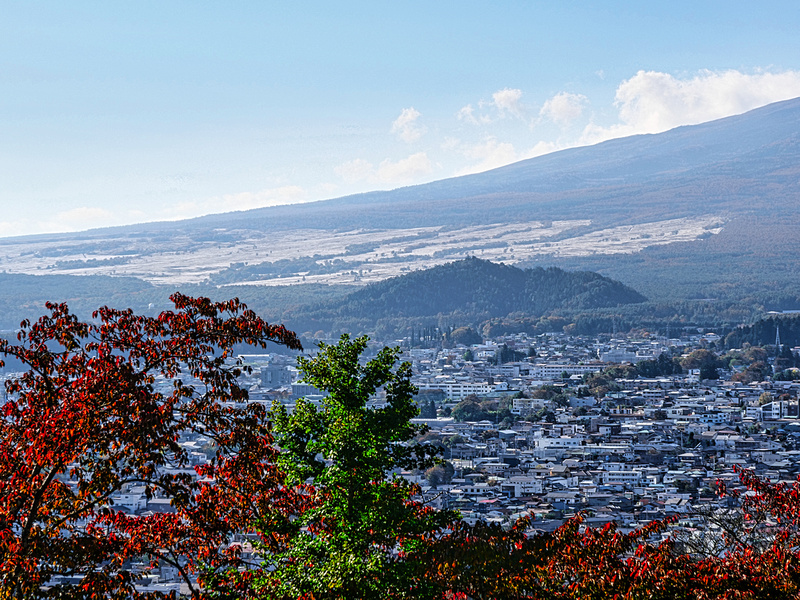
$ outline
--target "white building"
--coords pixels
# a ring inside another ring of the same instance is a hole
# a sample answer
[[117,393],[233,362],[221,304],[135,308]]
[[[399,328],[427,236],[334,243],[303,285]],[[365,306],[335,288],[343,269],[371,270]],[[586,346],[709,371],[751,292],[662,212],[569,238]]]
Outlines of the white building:
[[599,363],[578,364],[566,363],[536,363],[530,370],[530,376],[545,380],[551,380],[559,378],[565,372],[569,375],[583,375],[601,371],[608,365]]
[[429,382],[417,384],[420,390],[441,389],[449,399],[459,400],[471,395],[485,395],[494,391],[494,387],[485,382],[466,382],[444,381],[440,381],[432,383]]

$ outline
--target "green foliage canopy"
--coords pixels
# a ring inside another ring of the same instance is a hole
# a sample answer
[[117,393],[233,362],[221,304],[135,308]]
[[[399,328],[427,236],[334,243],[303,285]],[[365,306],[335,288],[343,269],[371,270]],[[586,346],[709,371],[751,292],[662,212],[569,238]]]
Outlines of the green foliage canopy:
[[[360,357],[368,345],[366,336],[351,340],[346,334],[336,345],[321,344],[316,358],[298,360],[304,381],[329,394],[319,407],[301,398],[290,415],[283,405],[276,404],[272,411],[274,438],[282,451],[277,460],[290,485],[307,487],[313,506],[289,524],[289,539],[282,550],[267,555],[267,567],[260,583],[267,598],[285,598],[348,598],[425,597],[425,593],[410,582],[409,562],[420,539],[446,527],[456,515],[449,511],[434,511],[412,500],[419,489],[395,473],[400,469],[426,469],[435,465],[438,447],[411,443],[425,428],[408,422],[417,414],[409,362],[396,366],[399,349],[383,348],[375,358],[361,365]],[[385,405],[381,409],[366,406],[379,390],[385,390]]]

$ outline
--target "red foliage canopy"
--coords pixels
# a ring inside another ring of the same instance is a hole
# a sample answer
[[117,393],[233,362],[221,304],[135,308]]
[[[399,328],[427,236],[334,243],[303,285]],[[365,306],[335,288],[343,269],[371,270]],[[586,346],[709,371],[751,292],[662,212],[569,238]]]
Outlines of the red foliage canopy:
[[[82,322],[63,304],[47,304],[50,314],[33,323],[22,322],[17,345],[0,340],[0,353],[20,360],[29,370],[6,381],[6,397],[0,408],[0,598],[40,597],[79,592],[84,597],[105,598],[111,595],[134,596],[135,577],[130,562],[142,559],[174,565],[196,597],[200,592],[191,574],[238,567],[242,557],[230,543],[232,534],[251,530],[254,522],[289,515],[300,500],[282,486],[272,460],[274,453],[263,407],[242,402],[248,393],[236,383],[241,370],[229,357],[234,345],[242,343],[264,347],[269,340],[299,350],[297,336],[280,326],[269,325],[235,299],[222,303],[175,294],[171,298],[177,308],[152,318],[109,308],[98,309],[90,323]],[[149,497],[171,498],[172,513],[127,514],[115,506],[114,497],[136,485]],[[203,434],[215,451],[212,460],[201,467],[190,468],[190,452],[180,439],[188,433]],[[59,586],[59,576],[76,576],[80,584],[70,589]]]
[[749,494],[732,493],[740,499],[745,523],[754,514],[769,515],[775,522],[768,544],[763,544],[764,536],[750,537],[747,532],[724,555],[696,558],[681,552],[669,537],[662,539],[672,520],[657,521],[627,534],[619,533],[614,523],[600,529],[583,527],[583,515],[572,518],[551,534],[526,535],[528,520],[522,519],[507,532],[497,527],[458,525],[445,535],[430,539],[428,547],[418,558],[423,571],[419,577],[431,580],[441,589],[450,591],[443,596],[455,599],[480,598],[528,600],[561,599],[627,600],[644,599],[658,600],[787,599],[800,598],[800,480],[792,485],[768,483],[744,469],[739,471],[741,482]]

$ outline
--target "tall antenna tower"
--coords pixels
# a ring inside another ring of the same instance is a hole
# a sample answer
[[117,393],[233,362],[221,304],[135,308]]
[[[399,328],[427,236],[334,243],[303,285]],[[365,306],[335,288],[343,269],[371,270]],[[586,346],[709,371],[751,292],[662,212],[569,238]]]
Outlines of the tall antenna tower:
[[779,368],[779,359],[781,351],[781,347],[779,326],[776,324],[776,330],[775,349],[776,353],[774,362],[773,367],[773,372],[778,374]]

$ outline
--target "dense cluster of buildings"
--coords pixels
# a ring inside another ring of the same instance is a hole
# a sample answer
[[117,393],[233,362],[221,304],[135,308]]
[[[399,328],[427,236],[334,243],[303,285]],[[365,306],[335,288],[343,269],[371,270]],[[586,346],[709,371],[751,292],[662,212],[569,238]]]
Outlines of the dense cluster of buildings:
[[[458,507],[466,520],[508,524],[524,514],[533,518],[533,529],[552,530],[577,511],[586,511],[588,524],[598,525],[614,520],[622,530],[633,529],[660,517],[679,516],[678,526],[698,533],[707,524],[701,515],[729,509],[730,498],[720,498],[715,492],[719,480],[737,486],[736,466],[747,467],[769,480],[793,482],[800,472],[800,381],[765,381],[743,384],[731,380],[731,371],[722,370],[720,380],[700,381],[697,371],[660,377],[615,379],[613,390],[598,396],[581,393],[585,374],[605,371],[615,357],[624,356],[631,363],[653,359],[665,351],[678,356],[717,341],[713,335],[666,340],[583,340],[555,334],[532,340],[521,334],[470,349],[474,361],[463,361],[463,349],[411,350],[407,358],[413,361],[418,385],[423,390],[443,389],[444,408],[455,407],[460,398],[445,391],[458,385],[484,386],[483,398],[504,399],[519,420],[458,422],[445,418],[424,420],[431,428],[425,442],[441,444],[454,469],[453,479],[432,487],[423,472],[403,474],[423,486],[425,497],[439,506]],[[536,356],[520,362],[494,365],[490,348],[502,345],[514,348],[535,347]],[[535,393],[542,385],[564,389],[559,403]]]
[[[405,472],[401,475],[421,485],[425,499],[436,506],[458,508],[466,520],[508,524],[524,514],[532,517],[535,530],[552,530],[577,511],[586,511],[590,525],[615,521],[624,531],[670,515],[679,515],[682,528],[703,527],[697,514],[727,507],[729,500],[714,493],[719,480],[736,486],[735,466],[747,467],[771,481],[793,481],[800,472],[800,381],[764,381],[745,384],[731,380],[732,371],[720,369],[720,380],[701,381],[697,370],[651,378],[634,377],[614,379],[613,390],[601,395],[586,393],[585,378],[616,364],[653,360],[663,353],[678,357],[721,341],[715,334],[699,334],[679,338],[591,339],[555,334],[540,336],[512,335],[467,347],[406,349],[401,357],[413,364],[414,382],[425,402],[435,399],[437,418],[417,419],[431,428],[421,441],[442,446],[443,457],[454,467],[445,481],[424,472]],[[274,357],[261,370],[260,390],[269,397],[265,388],[280,368],[285,383],[281,399],[291,407],[294,398],[320,392],[296,382],[297,374],[288,357]],[[514,418],[459,422],[448,414],[465,399],[496,402],[507,406]],[[499,363],[502,348],[528,357],[516,362]],[[535,392],[543,386],[562,390],[558,402]]]
[[[746,384],[731,380],[731,372],[723,370],[720,380],[700,381],[697,371],[650,378],[618,378],[604,394],[588,393],[585,383],[590,374],[603,372],[621,358],[630,363],[653,359],[665,352],[677,357],[716,342],[714,335],[673,338],[592,340],[557,334],[528,338],[524,333],[466,347],[405,349],[401,358],[412,362],[415,384],[425,402],[433,401],[437,414],[415,420],[430,427],[419,442],[439,445],[451,469],[399,473],[420,486],[423,499],[436,507],[458,508],[466,522],[486,521],[506,526],[522,516],[531,516],[533,530],[552,530],[578,511],[584,511],[590,526],[615,521],[624,532],[666,516],[678,515],[678,527],[699,533],[707,525],[699,515],[728,508],[730,500],[714,493],[719,480],[735,486],[738,480],[734,467],[745,466],[771,481],[794,481],[800,472],[800,381],[764,381]],[[291,408],[298,397],[322,400],[322,392],[300,381],[293,356],[274,354],[240,356],[253,370],[242,382],[250,389],[250,401],[269,404],[277,400]],[[115,505],[135,514],[172,511],[169,497],[145,497],[144,488],[130,485],[113,498]],[[450,415],[465,400],[503,405],[510,417],[460,422]],[[149,571],[141,590],[182,591],[179,573],[166,565],[161,571]],[[211,444],[200,434],[188,434],[180,441],[196,466],[210,460]],[[497,359],[503,349],[525,359],[503,363]],[[536,393],[544,386],[559,391],[557,400]],[[384,399],[376,397],[371,404],[380,408]]]

